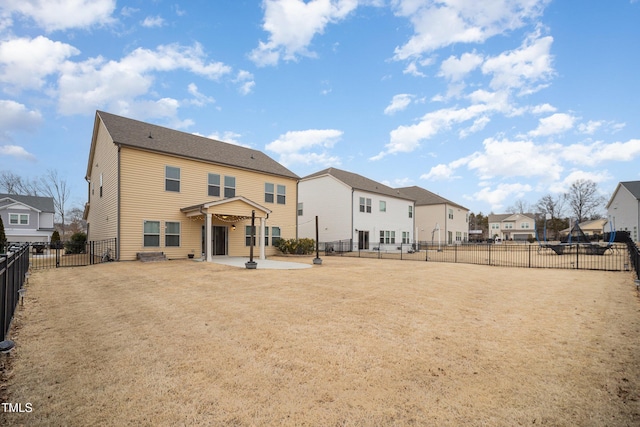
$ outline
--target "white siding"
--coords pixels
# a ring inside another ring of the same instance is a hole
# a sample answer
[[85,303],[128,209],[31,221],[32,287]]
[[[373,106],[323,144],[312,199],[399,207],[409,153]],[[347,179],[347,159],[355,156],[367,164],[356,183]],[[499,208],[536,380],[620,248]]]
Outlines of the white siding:
[[303,215],[298,217],[298,234],[300,238],[315,238],[315,216],[318,215],[319,229],[319,242],[326,242],[349,239],[353,237],[351,228],[352,222],[352,191],[349,187],[329,175],[313,179],[302,181],[298,184],[298,202],[303,204]]
[[[402,242],[402,232],[408,232],[410,241],[413,240],[413,231],[414,225],[413,218],[409,218],[408,207],[413,206],[413,202],[409,200],[399,199],[393,197],[365,192],[356,190],[353,197],[354,221],[354,246],[357,248],[358,233],[355,233],[355,229],[369,232],[370,247],[378,247],[380,239],[380,231],[395,231],[395,244],[390,244],[390,246],[399,246]],[[366,212],[360,212],[360,197],[367,199],[371,199],[371,213]],[[380,209],[380,201],[386,202],[386,211],[381,213]]]
[[639,228],[640,224],[640,202],[621,184],[608,208],[608,214],[614,222],[616,231],[628,231],[635,242],[640,242],[640,232]]

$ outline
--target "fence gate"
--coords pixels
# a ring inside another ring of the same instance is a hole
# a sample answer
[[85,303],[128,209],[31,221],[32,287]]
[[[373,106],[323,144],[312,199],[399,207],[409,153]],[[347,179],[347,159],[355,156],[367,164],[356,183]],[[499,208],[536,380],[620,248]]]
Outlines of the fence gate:
[[111,261],[117,259],[116,252],[117,247],[115,238],[106,240],[96,241],[76,242],[72,241],[49,243],[41,243],[35,242],[29,243],[30,264],[32,269],[40,269],[91,265]]

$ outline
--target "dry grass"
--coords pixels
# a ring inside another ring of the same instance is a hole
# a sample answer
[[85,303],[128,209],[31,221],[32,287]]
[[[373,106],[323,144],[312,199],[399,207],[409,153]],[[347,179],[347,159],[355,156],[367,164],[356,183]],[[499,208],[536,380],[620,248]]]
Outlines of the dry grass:
[[6,373],[5,401],[33,404],[32,413],[0,413],[0,425],[121,426],[125,425],[354,426],[458,425],[483,426],[543,425],[564,426],[628,426],[640,424],[640,306],[630,273],[502,268],[470,265],[327,257],[322,266],[298,271],[250,270],[181,260],[161,263],[120,262],[87,267],[37,271],[32,273],[24,307],[19,309],[12,337],[18,344]]

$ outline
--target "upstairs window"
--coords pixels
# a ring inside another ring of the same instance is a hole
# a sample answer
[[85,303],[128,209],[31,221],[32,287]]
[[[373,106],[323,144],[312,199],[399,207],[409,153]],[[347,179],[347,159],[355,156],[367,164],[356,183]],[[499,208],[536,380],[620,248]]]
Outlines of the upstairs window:
[[303,216],[303,204],[302,202],[297,204],[297,212],[298,216]]
[[269,203],[273,203],[274,201],[274,192],[275,192],[273,183],[265,183],[265,202]]
[[453,209],[448,209],[448,217],[449,219],[453,219]]
[[411,206],[408,206],[408,216],[409,218],[413,218],[413,206],[409,205]]
[[379,208],[380,212],[386,212],[386,201],[380,201],[379,204]]
[[165,191],[180,192],[180,168],[169,166],[165,166]]
[[277,185],[277,203],[280,204],[286,204],[286,186],[284,185]]
[[29,214],[10,214],[9,216],[9,220],[10,224],[15,225],[28,225],[29,223]]
[[218,174],[209,173],[208,176],[208,196],[215,197],[220,197],[220,175]]
[[236,185],[236,177],[226,176],[224,178],[224,197],[226,198],[230,198],[235,197]]

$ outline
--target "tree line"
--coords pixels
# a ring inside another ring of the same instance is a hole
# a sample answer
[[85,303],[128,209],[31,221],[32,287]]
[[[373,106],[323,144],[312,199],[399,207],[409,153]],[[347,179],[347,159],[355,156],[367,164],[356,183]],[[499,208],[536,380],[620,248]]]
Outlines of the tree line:
[[[574,182],[566,193],[554,195],[548,193],[542,197],[533,205],[522,199],[517,200],[506,209],[505,213],[515,213],[535,215],[537,229],[542,230],[546,221],[546,230],[554,240],[559,240],[561,230],[569,228],[571,219],[579,223],[590,220],[599,219],[603,217],[604,206],[607,200],[599,191],[597,184],[590,180],[581,179]],[[470,213],[469,226],[471,230],[482,230],[484,236],[489,236],[489,227],[488,216],[481,213]]]

